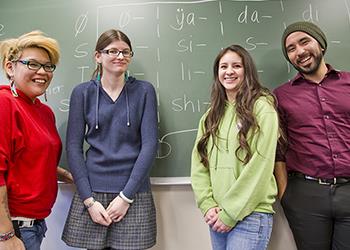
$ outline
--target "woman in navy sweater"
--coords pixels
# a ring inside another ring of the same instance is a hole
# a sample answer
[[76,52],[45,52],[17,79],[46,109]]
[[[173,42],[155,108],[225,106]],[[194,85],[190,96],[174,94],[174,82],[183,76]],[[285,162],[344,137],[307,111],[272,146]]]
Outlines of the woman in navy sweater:
[[[95,50],[96,69],[91,80],[75,87],[71,95],[66,144],[68,160],[77,188],[65,226],[62,238],[70,246],[92,249],[147,249],[155,244],[156,236],[156,223],[155,208],[150,188],[149,172],[155,157],[157,149],[157,103],[154,87],[149,82],[137,80],[127,74],[128,66],[134,54],[129,38],[121,31],[112,29],[105,32],[98,39]],[[83,149],[84,139],[89,147],[85,154]]]

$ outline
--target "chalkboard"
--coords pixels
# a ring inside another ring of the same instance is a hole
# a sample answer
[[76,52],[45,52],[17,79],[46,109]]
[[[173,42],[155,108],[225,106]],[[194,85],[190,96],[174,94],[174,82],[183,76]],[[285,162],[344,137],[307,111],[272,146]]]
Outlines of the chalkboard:
[[[114,28],[123,30],[131,39],[135,53],[130,69],[131,76],[151,81],[157,91],[159,115],[159,149],[152,176],[157,177],[188,177],[190,173],[190,157],[199,119],[208,107],[211,82],[213,61],[220,49],[234,43],[240,44],[249,50],[255,60],[261,81],[270,89],[291,78],[296,73],[285,60],[281,51],[280,37],[286,25],[292,22],[302,20],[312,21],[322,27],[327,35],[329,46],[326,56],[327,61],[339,69],[349,69],[350,47],[350,0],[320,0],[306,1],[302,0],[268,1],[142,1],[126,0],[118,1],[106,0],[102,1],[84,0],[42,0],[24,1],[16,0],[6,1],[2,0],[0,6],[0,39],[15,37],[21,34],[38,28],[58,40],[61,46],[62,58],[48,92],[48,103],[53,109],[57,118],[57,126],[64,143],[69,103],[69,97],[73,87],[81,82],[89,80],[94,67],[93,50],[98,36],[107,29]],[[64,152],[60,164],[68,168]]]

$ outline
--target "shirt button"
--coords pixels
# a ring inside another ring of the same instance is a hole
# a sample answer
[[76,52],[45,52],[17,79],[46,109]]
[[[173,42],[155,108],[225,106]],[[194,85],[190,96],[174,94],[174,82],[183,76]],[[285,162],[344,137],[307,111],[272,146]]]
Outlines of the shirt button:
[[338,156],[339,155],[335,154],[333,156],[334,159],[338,158]]
[[321,98],[321,101],[324,102],[326,101],[326,98]]
[[328,115],[324,115],[325,120],[326,119],[329,119],[329,116]]

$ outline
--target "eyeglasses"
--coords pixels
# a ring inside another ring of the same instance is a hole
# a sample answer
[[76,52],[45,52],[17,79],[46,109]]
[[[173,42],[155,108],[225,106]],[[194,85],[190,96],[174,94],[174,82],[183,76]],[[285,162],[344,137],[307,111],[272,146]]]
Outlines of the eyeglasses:
[[30,70],[38,71],[42,66],[45,72],[52,72],[56,69],[56,65],[48,63],[46,64],[41,64],[37,62],[33,61],[25,60],[18,60],[18,62],[22,63],[22,64],[27,66]]
[[109,49],[105,50],[100,50],[101,53],[104,53],[110,56],[114,56],[118,57],[121,53],[123,56],[123,57],[128,58],[133,56],[134,54],[134,52],[129,50],[123,50],[121,51],[117,49]]

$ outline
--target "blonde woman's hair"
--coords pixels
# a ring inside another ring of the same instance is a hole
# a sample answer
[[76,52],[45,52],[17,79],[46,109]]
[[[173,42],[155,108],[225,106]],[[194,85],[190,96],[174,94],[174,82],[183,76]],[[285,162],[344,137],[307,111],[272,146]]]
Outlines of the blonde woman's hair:
[[[42,31],[37,30],[24,34],[17,38],[13,38],[1,41],[0,44],[0,56],[3,70],[5,70],[5,66],[8,61],[16,61],[20,58],[22,53],[24,49],[29,48],[39,48],[44,49],[48,53],[50,60],[52,64],[57,64],[59,60],[60,55],[58,42],[54,39],[46,36]],[[8,74],[6,78],[9,78]]]

